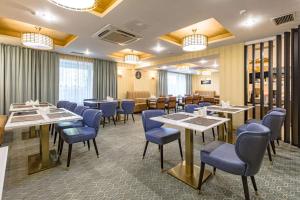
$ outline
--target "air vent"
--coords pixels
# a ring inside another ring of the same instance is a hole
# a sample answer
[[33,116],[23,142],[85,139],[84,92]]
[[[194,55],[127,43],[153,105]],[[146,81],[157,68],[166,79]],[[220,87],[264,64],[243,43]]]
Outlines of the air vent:
[[142,38],[142,37],[135,34],[118,28],[109,24],[110,25],[107,25],[94,34],[93,37],[95,37],[101,40],[112,43],[122,45],[122,46],[125,45],[132,43]]
[[69,53],[71,53],[71,54],[84,55],[84,53],[80,52],[75,52],[73,51]]
[[272,20],[277,26],[285,23],[291,22],[295,20],[295,13],[292,13],[284,15],[277,17],[273,18]]

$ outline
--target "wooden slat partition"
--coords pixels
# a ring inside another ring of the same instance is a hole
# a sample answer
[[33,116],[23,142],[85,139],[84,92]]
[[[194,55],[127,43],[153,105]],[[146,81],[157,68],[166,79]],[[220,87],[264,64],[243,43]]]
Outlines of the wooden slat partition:
[[[248,103],[248,83],[249,85],[248,78],[248,48],[245,44],[244,49],[244,105],[247,105]],[[245,111],[244,114],[244,121],[247,121],[248,119],[248,111]]]
[[276,105],[277,107],[281,107],[282,105],[282,70],[282,39],[281,35],[277,35],[276,38]]
[[264,115],[264,44],[262,41],[260,44],[260,118],[262,119]]
[[285,32],[284,35],[284,107],[286,110],[286,116],[284,126],[284,142],[289,143],[290,143],[290,123],[291,125],[290,116],[290,88],[290,74],[291,76],[290,69],[290,32]]
[[268,42],[268,76],[269,80],[268,85],[268,106],[270,111],[273,107],[273,42],[272,40]]
[[298,145],[298,147],[300,143],[299,140],[299,126],[298,121],[299,117],[297,110],[298,110],[299,102],[299,95],[297,83],[296,76],[297,78],[296,72],[297,74],[297,68],[299,68],[299,36],[298,29],[292,29],[291,42],[291,47],[292,45],[291,52],[291,62],[292,60],[291,67],[291,77],[292,81],[291,88],[292,93],[291,94],[291,110],[293,110],[293,112],[291,112],[292,129],[292,133],[291,142],[293,145]]
[[254,105],[252,116],[253,120],[254,119],[256,118],[255,105],[255,44],[252,44],[252,93],[251,100],[253,107]]

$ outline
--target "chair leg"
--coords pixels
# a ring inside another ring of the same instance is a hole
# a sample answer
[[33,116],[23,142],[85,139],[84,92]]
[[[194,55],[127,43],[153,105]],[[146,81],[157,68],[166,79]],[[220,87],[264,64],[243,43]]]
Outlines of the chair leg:
[[116,124],[115,117],[113,115],[112,119],[115,126],[116,126]]
[[54,134],[54,139],[53,144],[57,143],[56,142],[56,140],[58,132],[56,130]]
[[58,145],[57,150],[58,156],[60,151],[61,145],[61,140],[62,140],[60,136],[58,139]]
[[99,154],[96,142],[95,138],[94,137],[93,142],[96,153],[96,154],[99,159]]
[[214,140],[215,140],[215,133],[214,128],[212,128],[212,132]]
[[257,188],[256,182],[254,176],[251,176],[251,179],[253,186],[254,189],[256,194],[258,194],[257,191],[258,191]]
[[90,144],[89,140],[87,140],[88,149],[90,152]]
[[105,121],[106,123],[105,117],[103,117],[103,129],[105,126]]
[[124,125],[126,122],[126,114],[124,114]]
[[227,131],[227,127],[225,122],[224,124],[224,128],[226,133],[229,133]]
[[213,173],[215,176],[216,172],[216,167],[213,167]]
[[160,151],[161,165],[161,170],[163,170],[163,145],[160,145]]
[[168,107],[167,112],[169,115],[169,109]]
[[242,180],[244,191],[245,198],[246,200],[250,200],[249,195],[249,191],[248,187],[247,176],[242,176]]
[[202,185],[203,175],[204,177],[205,163],[203,162],[201,162],[201,166],[199,178],[198,185],[199,194],[200,193]]
[[181,139],[179,136],[178,141],[179,147],[181,158],[181,160],[183,160],[183,156],[181,143]]
[[277,139],[277,144],[279,147],[279,139]]
[[202,137],[203,143],[205,143],[204,132],[202,132]]
[[132,118],[135,123],[134,115],[132,112],[131,116],[132,114]]
[[276,155],[275,145],[274,141],[269,142],[271,143],[272,150],[275,155]]
[[61,140],[60,143],[61,141],[60,147],[59,156],[61,156],[63,148],[64,142],[64,140],[62,138]]
[[72,144],[69,144],[68,155],[67,163],[67,167],[71,166],[70,165],[71,156],[72,150]]
[[146,142],[143,154],[143,159],[144,159],[147,149],[149,141],[146,141]]
[[268,144],[267,146],[267,150],[270,163],[271,161],[272,163],[272,158],[270,149],[270,145]]

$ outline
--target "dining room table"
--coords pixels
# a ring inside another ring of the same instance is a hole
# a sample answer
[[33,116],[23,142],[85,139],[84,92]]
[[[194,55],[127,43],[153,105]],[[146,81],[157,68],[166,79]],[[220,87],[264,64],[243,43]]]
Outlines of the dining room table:
[[[206,107],[207,111],[211,112],[218,113],[219,117],[225,117],[231,119],[228,121],[228,125],[226,141],[231,144],[234,143],[233,134],[234,134],[233,125],[233,116],[238,114],[242,112],[246,112],[249,110],[255,108],[252,106],[248,105],[242,106],[244,105],[230,105],[225,107],[220,105],[212,105]],[[218,137],[223,137],[226,135],[221,135]],[[196,110],[199,109],[201,108],[196,108]]]
[[[151,120],[178,127],[185,129],[185,159],[174,167],[168,170],[168,174],[174,177],[192,187],[197,189],[199,179],[200,167],[194,163],[194,131],[204,132],[211,129],[215,127],[221,126],[222,128],[219,130],[223,130],[223,124],[227,122],[231,119],[214,116],[201,116],[197,114],[182,112],[175,113],[156,117],[150,118]],[[203,180],[206,181],[212,173],[206,169],[204,172],[204,176]]]
[[57,154],[55,149],[50,149],[49,140],[49,126],[56,123],[68,121],[73,121],[82,120],[82,117],[74,113],[63,108],[49,107],[43,107],[33,106],[37,108],[33,110],[28,110],[14,111],[10,112],[10,114],[4,129],[7,131],[14,131],[21,130],[25,128],[34,127],[39,126],[40,133],[39,131],[40,144],[39,153],[28,156],[28,174],[31,174],[54,167],[60,164]]

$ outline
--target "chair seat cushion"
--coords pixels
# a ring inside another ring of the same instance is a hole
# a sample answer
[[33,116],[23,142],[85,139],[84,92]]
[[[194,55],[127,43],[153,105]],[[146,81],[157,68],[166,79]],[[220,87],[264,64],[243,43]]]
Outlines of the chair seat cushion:
[[215,141],[205,146],[203,150],[201,150],[201,161],[207,164],[217,168],[223,171],[237,175],[243,175],[245,172],[246,168],[246,164],[242,161],[240,160],[235,151],[235,146],[231,144],[221,142],[217,141]]
[[60,122],[56,124],[55,123],[55,128],[58,132],[59,131],[63,129],[71,128],[82,127],[83,125],[82,121],[71,121],[67,122],[68,121],[64,122]]
[[146,132],[146,140],[152,142],[152,143],[161,144],[166,144],[173,141],[178,139],[180,135],[180,131],[176,129],[172,128],[169,128],[161,127],[159,128],[155,128]]
[[77,128],[73,128],[63,129],[61,136],[66,143],[71,144],[84,141],[90,140],[96,137],[97,134],[95,129],[90,127],[81,127]]

